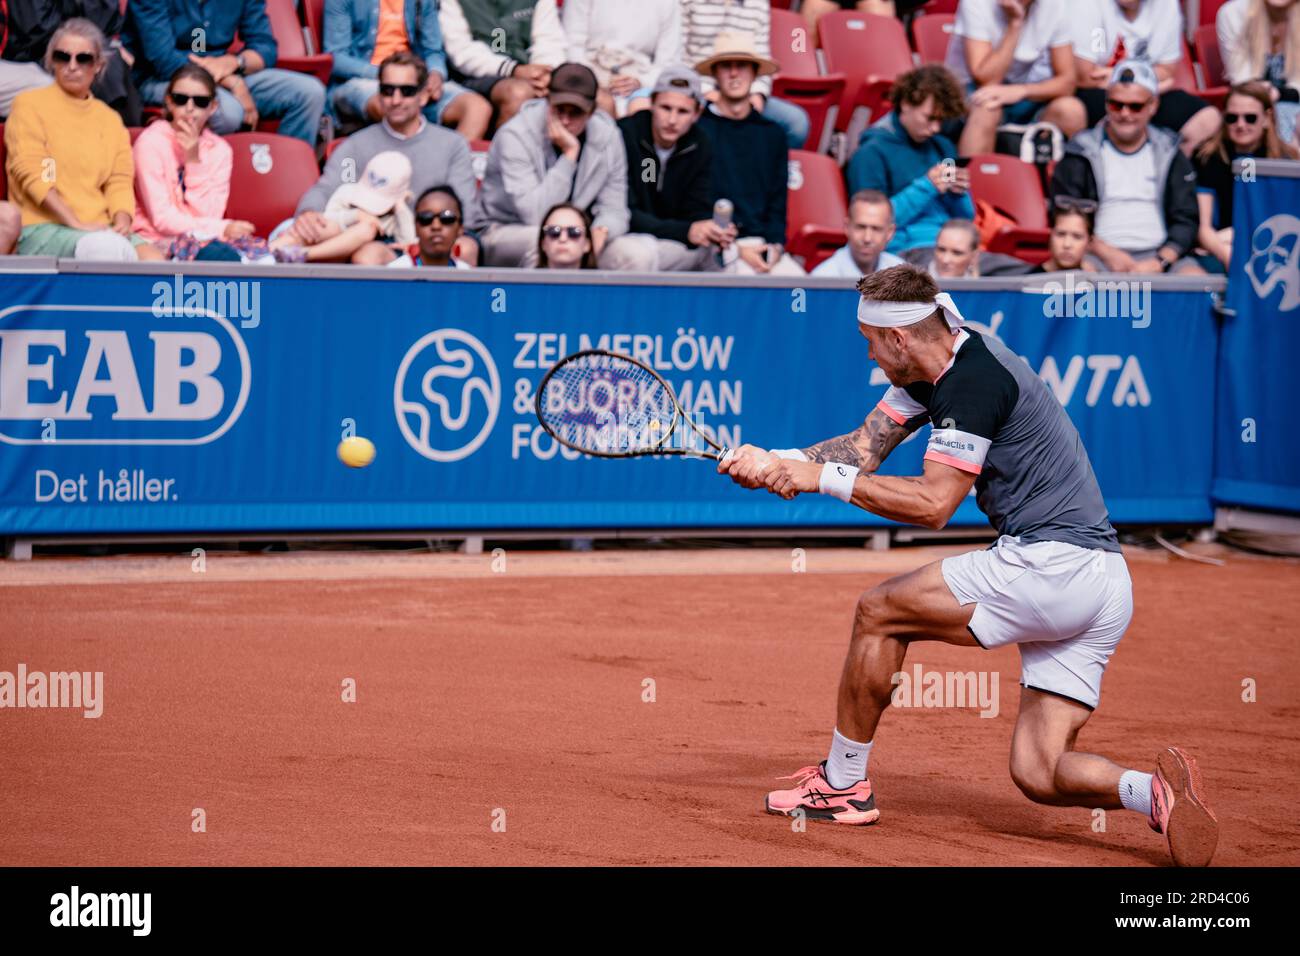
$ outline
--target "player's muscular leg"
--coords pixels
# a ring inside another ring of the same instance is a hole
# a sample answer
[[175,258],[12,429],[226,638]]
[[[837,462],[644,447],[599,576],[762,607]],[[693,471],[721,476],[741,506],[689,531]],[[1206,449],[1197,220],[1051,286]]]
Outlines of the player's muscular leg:
[[1059,806],[1079,806],[1091,808],[1117,809],[1122,806],[1118,794],[1119,780],[1125,769],[1103,757],[1074,751],[1077,735],[1092,713],[1088,708],[1077,702],[1055,695],[1022,687],[1020,710],[1012,741],[1010,767],[1012,779],[1025,795],[1035,802]]
[[837,701],[837,729],[848,739],[867,742],[873,740],[881,714],[889,704],[894,685],[890,679],[901,670],[910,641],[936,640],[951,644],[979,647],[966,628],[976,605],[959,606],[945,581],[938,561],[906,574],[889,580],[861,595],[856,609],[851,644],[844,664]]

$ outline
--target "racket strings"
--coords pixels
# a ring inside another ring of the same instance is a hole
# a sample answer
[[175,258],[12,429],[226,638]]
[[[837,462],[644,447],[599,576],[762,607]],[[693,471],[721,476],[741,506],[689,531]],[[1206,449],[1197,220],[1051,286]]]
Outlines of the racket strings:
[[627,454],[658,448],[666,441],[675,424],[676,404],[671,391],[654,373],[638,364],[611,354],[584,354],[564,361],[550,373],[538,398],[538,413],[544,425],[561,440],[573,447],[602,454]]

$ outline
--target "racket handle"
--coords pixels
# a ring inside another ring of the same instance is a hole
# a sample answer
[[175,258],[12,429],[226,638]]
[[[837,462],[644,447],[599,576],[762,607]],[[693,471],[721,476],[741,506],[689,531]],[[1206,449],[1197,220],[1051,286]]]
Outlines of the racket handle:
[[722,448],[719,457],[720,464],[726,464],[734,454],[735,449]]

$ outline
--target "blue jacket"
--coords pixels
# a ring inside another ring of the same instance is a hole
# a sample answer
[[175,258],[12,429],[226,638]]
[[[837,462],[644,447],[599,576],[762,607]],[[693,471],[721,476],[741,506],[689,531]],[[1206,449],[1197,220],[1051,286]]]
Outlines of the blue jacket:
[[[380,0],[325,0],[323,34],[324,51],[334,56],[332,79],[339,82],[355,78],[378,79],[378,66],[371,63],[378,33]],[[447,66],[435,0],[407,0],[403,5],[407,34],[412,50],[423,59],[431,72],[436,71],[447,79]]]
[[847,177],[850,193],[865,189],[878,190],[891,198],[897,231],[887,250],[896,254],[911,248],[932,247],[944,222],[953,218],[973,219],[975,214],[973,202],[968,194],[940,193],[928,179],[928,170],[944,159],[956,156],[956,147],[945,137],[938,135],[918,144],[898,125],[895,113],[891,112],[864,132],[848,166]]
[[[274,67],[277,57],[277,47],[265,8],[265,0],[131,0],[127,9],[127,27],[123,34],[123,44],[136,57],[133,71],[137,84],[150,80],[168,80],[177,68],[187,63],[190,51],[210,56],[225,54],[237,32],[246,47],[259,54],[268,68]],[[194,47],[201,40],[201,48]]]

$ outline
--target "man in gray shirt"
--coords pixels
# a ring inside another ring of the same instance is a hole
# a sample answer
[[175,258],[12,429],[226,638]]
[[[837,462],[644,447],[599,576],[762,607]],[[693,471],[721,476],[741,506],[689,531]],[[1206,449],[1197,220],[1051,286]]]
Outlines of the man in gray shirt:
[[[838,696],[837,721],[827,761],[798,772],[795,787],[767,794],[767,812],[852,824],[870,824],[880,818],[866,770],[880,716],[890,703],[910,641],[931,640],[969,647],[1020,646],[1023,690],[1009,763],[1013,780],[1029,799],[1048,805],[1137,810],[1165,837],[1175,864],[1205,866],[1217,845],[1218,824],[1204,802],[1195,761],[1178,746],[1160,752],[1153,775],[1119,766],[1104,757],[1075,751],[1075,739],[1099,702],[1101,675],[1132,617],[1132,590],[1127,568],[1085,450],[1071,421],[1042,380],[1001,342],[966,329],[961,314],[930,276],[906,264],[869,275],[858,282],[860,330],[892,386],[857,431],[801,449],[768,451],[744,445],[717,466],[744,487],[763,487],[787,499],[808,491],[828,494],[889,519],[941,529],[973,488],[977,504],[1001,535],[993,547],[937,561],[868,590],[859,600]],[[921,477],[893,477],[874,474],[891,450],[926,421],[932,424]]]
[[[384,151],[399,151],[412,162],[412,200],[434,185],[452,185],[458,196],[473,197],[477,188],[467,141],[453,131],[427,122],[421,113],[428,100],[427,68],[422,60],[411,51],[401,51],[386,58],[379,68],[379,102],[384,115],[382,121],[353,134],[332,153],[318,182],[300,198],[292,228],[309,242],[319,239],[313,234],[327,225],[322,213],[335,190],[345,183],[357,182],[370,159]],[[351,257],[354,264],[387,265],[403,251],[379,240],[365,244]],[[455,257],[473,264],[477,261],[477,246],[472,237],[462,235]]]

